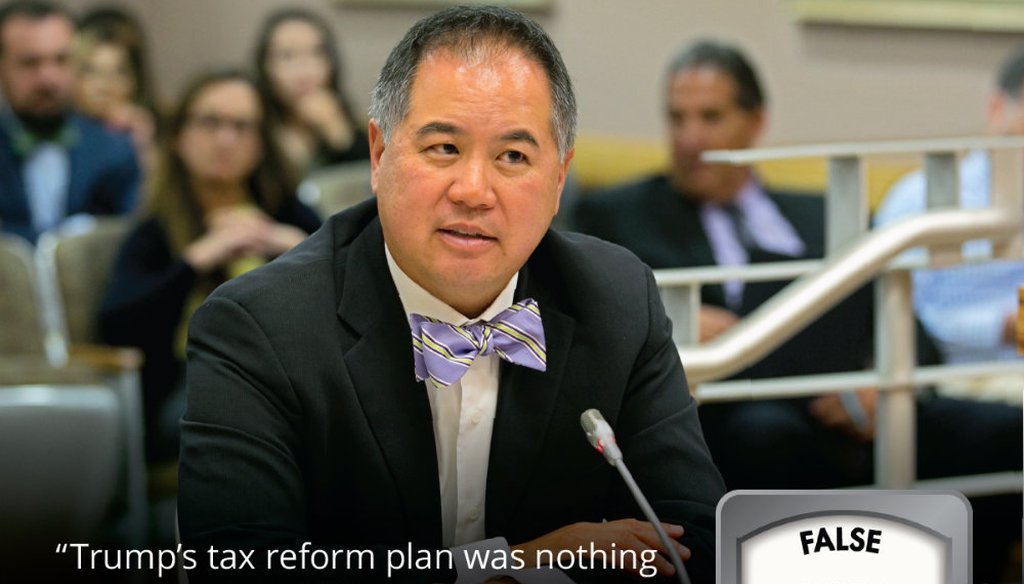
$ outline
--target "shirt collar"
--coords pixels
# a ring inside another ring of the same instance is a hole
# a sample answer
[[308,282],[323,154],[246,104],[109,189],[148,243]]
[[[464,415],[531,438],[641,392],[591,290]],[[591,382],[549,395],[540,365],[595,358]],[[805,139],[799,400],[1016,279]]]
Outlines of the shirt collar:
[[506,309],[514,303],[514,294],[518,279],[518,273],[514,274],[508,283],[491,304],[476,318],[469,318],[434,296],[410,278],[396,263],[385,241],[385,252],[388,268],[407,316],[414,313],[443,321],[450,324],[462,326],[476,322],[489,320]]
[[[740,212],[744,222],[759,247],[766,251],[788,256],[797,257],[806,253],[806,245],[800,237],[795,228],[781,212],[755,176],[752,175],[738,192],[732,203]],[[706,229],[709,221],[708,215],[725,214],[722,204],[709,203],[700,210]],[[720,220],[712,220],[720,223],[725,221],[724,217]],[[745,259],[738,263],[746,263]],[[729,229],[730,235],[734,231]]]
[[751,206],[757,204],[758,200],[768,198],[764,192],[762,187],[755,177],[751,175],[738,192],[732,202],[732,204],[746,214],[747,211],[750,210]]
[[27,157],[37,148],[41,145],[48,142],[67,148],[72,147],[78,139],[78,130],[71,121],[71,115],[67,116],[61,128],[52,140],[42,140],[27,129],[15,113],[7,105],[0,109],[0,125],[10,138],[13,150],[19,157]]

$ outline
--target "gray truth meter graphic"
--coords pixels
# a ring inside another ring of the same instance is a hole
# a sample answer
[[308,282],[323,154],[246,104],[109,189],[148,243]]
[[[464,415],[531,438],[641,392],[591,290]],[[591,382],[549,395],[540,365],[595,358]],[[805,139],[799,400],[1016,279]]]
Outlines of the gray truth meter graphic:
[[837,490],[825,491],[797,491],[733,491],[720,501],[717,512],[718,532],[718,583],[723,584],[892,584],[967,584],[971,578],[971,506],[958,491]]

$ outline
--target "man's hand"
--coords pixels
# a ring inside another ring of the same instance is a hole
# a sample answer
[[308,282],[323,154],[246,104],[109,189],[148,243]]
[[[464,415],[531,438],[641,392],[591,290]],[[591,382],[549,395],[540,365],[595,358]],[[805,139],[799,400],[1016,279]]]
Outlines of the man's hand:
[[243,206],[215,210],[206,219],[208,228],[206,233],[184,250],[184,258],[197,272],[205,273],[245,256],[275,257],[290,249],[305,239],[307,233],[294,226],[278,223],[257,208]]
[[258,255],[269,235],[272,224],[257,210],[244,207],[234,207],[216,210],[206,217],[207,231],[198,239],[183,250],[183,258],[199,273],[207,273],[242,257]]
[[712,340],[731,328],[739,321],[739,317],[734,313],[726,309],[710,305],[701,305],[698,315],[699,341],[703,343]]
[[349,147],[355,139],[354,127],[334,95],[323,88],[303,96],[296,105],[296,112],[300,120],[312,129],[334,148],[339,150]]
[[[523,558],[528,568],[537,567],[535,563],[538,550],[549,550],[557,555],[558,551],[567,550],[575,553],[581,548],[588,554],[592,545],[594,549],[613,553],[617,550],[632,550],[636,552],[638,561],[636,566],[627,565],[622,568],[637,575],[644,564],[639,561],[644,550],[654,549],[660,552],[654,556],[653,565],[661,576],[670,576],[675,574],[675,568],[665,556],[667,551],[662,544],[653,526],[646,522],[633,519],[624,519],[601,523],[590,523],[582,522],[569,525],[522,544],[512,546],[513,550],[525,550]],[[663,528],[683,560],[688,560],[691,556],[690,550],[675,540],[682,536],[684,531],[682,526],[662,523]]]
[[856,399],[864,415],[863,423],[857,423],[844,404],[839,393],[832,393],[820,396],[811,401],[808,407],[810,411],[824,426],[840,430],[854,437],[864,441],[873,440],[875,433],[878,392],[878,388],[863,388],[856,391]]
[[106,124],[111,128],[129,133],[136,148],[146,148],[152,145],[155,139],[156,129],[156,123],[151,113],[146,109],[131,103],[114,105],[107,113],[105,119]]

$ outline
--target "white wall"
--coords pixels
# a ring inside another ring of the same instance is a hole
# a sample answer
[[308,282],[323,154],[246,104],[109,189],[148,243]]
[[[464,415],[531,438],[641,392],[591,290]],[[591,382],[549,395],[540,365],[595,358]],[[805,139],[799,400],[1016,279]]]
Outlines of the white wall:
[[[982,109],[996,65],[1024,36],[1007,34],[802,25],[790,21],[782,0],[553,0],[553,10],[535,15],[560,47],[576,83],[581,112],[581,133],[661,139],[662,133],[660,106],[661,70],[669,55],[686,41],[703,35],[730,38],[748,50],[764,77],[771,102],[771,117],[766,143],[776,144],[827,141],[968,135],[981,132]],[[149,31],[153,47],[152,60],[160,93],[170,100],[192,72],[205,66],[246,63],[260,22],[271,9],[284,5],[304,6],[324,14],[335,25],[345,57],[350,96],[359,108],[365,110],[370,89],[389,49],[412,23],[428,12],[412,9],[345,7],[323,0],[65,0],[75,10],[99,4],[123,4],[137,13]]]

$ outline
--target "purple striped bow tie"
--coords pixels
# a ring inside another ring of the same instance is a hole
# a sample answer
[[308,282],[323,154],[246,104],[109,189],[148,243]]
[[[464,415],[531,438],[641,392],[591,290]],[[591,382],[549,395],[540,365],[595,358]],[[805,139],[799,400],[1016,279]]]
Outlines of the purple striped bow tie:
[[544,333],[538,303],[532,299],[524,299],[498,314],[489,321],[463,326],[454,325],[417,314],[410,314],[410,320],[414,352],[416,380],[421,381],[426,380],[437,389],[448,387],[458,381],[469,368],[477,355],[487,355],[493,352],[506,361],[540,371],[546,371],[546,353]]

